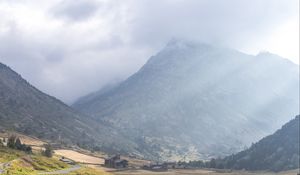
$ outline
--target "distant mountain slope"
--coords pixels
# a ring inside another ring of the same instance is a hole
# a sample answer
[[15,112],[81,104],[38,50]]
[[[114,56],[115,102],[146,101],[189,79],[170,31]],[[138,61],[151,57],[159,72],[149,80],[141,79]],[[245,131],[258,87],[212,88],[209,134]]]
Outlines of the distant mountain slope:
[[226,168],[242,169],[251,170],[266,170],[281,171],[295,169],[299,168],[299,153],[300,149],[299,144],[300,144],[299,135],[299,124],[300,126],[299,120],[300,116],[298,115],[297,117],[286,124],[280,129],[273,134],[264,138],[258,142],[254,144],[248,149],[232,156],[230,156],[224,159],[226,166]]
[[96,140],[97,136],[93,130],[93,122],[90,121],[76,112],[74,110],[55,98],[43,93],[31,85],[18,74],[5,65],[0,63],[0,128],[18,131],[29,135],[33,135],[42,138],[51,140],[57,142],[86,144],[93,144]]
[[[272,133],[277,128],[290,119],[285,116],[295,116],[299,111],[299,70],[296,65],[278,56],[266,53],[255,56],[247,55],[234,50],[219,48],[203,44],[178,41],[172,41],[163,50],[153,57],[135,74],[119,85],[103,93],[91,95],[81,101],[76,102],[73,106],[85,113],[90,115],[100,123],[105,123],[114,128],[117,133],[136,145],[133,149],[137,152],[152,158],[162,157],[162,159],[177,160],[181,157],[192,159],[202,158],[206,159],[212,156],[223,156],[237,151],[268,134]],[[119,147],[126,148],[130,147],[119,144]]]

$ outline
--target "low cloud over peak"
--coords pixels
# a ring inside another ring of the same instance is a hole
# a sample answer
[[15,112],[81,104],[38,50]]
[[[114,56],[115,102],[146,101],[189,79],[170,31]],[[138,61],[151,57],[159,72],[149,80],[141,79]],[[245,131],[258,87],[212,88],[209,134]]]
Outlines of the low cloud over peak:
[[196,40],[206,43],[234,48],[248,53],[255,54],[262,50],[266,50],[291,59],[296,63],[299,57],[299,22],[299,0],[288,1],[282,0],[258,0],[250,1],[231,0],[227,1],[207,0],[163,0],[159,1],[147,0],[47,0],[41,1],[27,0],[21,1],[2,0],[0,4],[0,62],[7,64],[21,74],[34,85],[46,92],[69,103],[81,96],[98,89],[107,84],[124,79],[136,71],[146,62],[148,58],[159,50],[172,38],[183,38],[189,40]]

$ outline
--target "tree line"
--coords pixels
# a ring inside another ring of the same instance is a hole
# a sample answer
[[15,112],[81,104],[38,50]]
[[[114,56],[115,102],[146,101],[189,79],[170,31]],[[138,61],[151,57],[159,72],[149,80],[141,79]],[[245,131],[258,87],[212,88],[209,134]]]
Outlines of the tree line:
[[[0,146],[4,146],[4,142],[5,142],[7,147],[9,148],[18,150],[23,151],[29,154],[33,153],[32,152],[32,147],[28,145],[24,144],[22,144],[21,139],[15,135],[12,135],[7,138],[0,139]],[[41,154],[47,157],[52,157],[54,152],[52,146],[49,144],[45,144],[44,147],[44,149],[42,149]]]
[[25,144],[22,144],[22,143],[19,137],[15,136],[16,135],[11,135],[11,136],[7,138],[7,141],[4,137],[3,141],[1,138],[0,141],[0,145],[2,146],[4,145],[3,142],[7,142],[6,146],[9,148],[18,150],[23,151],[27,153],[32,153],[32,147]]

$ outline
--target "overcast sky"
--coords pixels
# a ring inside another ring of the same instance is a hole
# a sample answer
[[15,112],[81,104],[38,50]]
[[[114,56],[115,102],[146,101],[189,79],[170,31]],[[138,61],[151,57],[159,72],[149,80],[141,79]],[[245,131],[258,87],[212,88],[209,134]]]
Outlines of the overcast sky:
[[268,51],[290,59],[299,65],[299,0],[151,0],[19,0],[0,0],[0,62],[8,65],[20,74],[32,84],[43,91],[60,99],[70,104],[77,98],[90,92],[95,91],[107,84],[117,82],[124,79],[139,69],[149,57],[157,52],[172,38],[180,38],[196,40],[217,45],[234,48],[254,55],[261,51]]

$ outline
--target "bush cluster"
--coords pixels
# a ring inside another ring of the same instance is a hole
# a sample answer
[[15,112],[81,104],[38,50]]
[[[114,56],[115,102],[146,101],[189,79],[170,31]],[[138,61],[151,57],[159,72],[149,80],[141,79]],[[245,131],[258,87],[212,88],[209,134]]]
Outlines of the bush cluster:
[[22,144],[20,138],[16,137],[18,136],[13,135],[9,137],[7,141],[7,147],[12,148],[10,149],[15,149],[23,151],[28,153],[32,153],[32,150],[31,146],[25,145],[27,144]]

